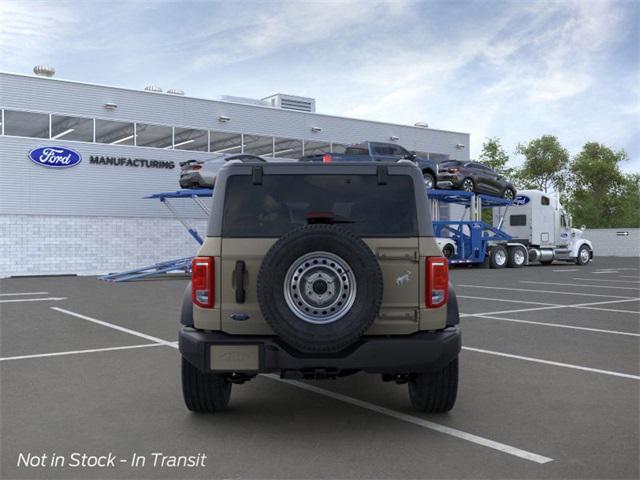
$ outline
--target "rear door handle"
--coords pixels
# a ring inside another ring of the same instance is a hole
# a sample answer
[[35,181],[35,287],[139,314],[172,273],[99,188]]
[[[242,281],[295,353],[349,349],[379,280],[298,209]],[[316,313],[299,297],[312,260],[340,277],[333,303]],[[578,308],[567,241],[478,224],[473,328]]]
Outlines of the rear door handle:
[[235,278],[235,297],[236,303],[244,303],[246,295],[245,292],[245,274],[246,266],[244,260],[239,260],[236,262],[234,274]]

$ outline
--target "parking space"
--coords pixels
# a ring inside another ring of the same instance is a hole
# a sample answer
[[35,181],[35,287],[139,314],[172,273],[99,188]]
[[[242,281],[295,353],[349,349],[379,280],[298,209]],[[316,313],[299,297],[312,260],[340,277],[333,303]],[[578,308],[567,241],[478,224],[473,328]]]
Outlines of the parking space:
[[[405,386],[382,382],[379,377],[362,374],[333,381],[299,383],[263,376],[233,389],[230,410],[212,416],[192,415],[182,404],[176,337],[180,302],[187,281],[183,276],[114,285],[83,277],[20,278],[0,280],[0,357],[2,478],[365,478],[637,478],[639,474],[640,291],[638,258],[599,258],[589,266],[562,265],[500,270],[460,268],[450,272],[460,303],[463,343],[459,397],[455,409],[447,415],[421,415],[411,410]],[[205,467],[158,468],[121,464],[112,469],[28,468],[16,466],[19,453],[113,453],[123,458],[160,452],[171,455],[207,454]]]

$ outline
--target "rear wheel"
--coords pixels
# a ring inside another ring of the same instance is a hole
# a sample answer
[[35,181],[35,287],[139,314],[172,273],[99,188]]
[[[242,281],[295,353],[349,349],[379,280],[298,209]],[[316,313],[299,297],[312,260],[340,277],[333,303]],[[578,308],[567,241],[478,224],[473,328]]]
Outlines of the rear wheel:
[[507,251],[505,247],[501,245],[496,245],[491,248],[490,260],[490,264],[491,268],[503,268],[506,266],[508,259]]
[[519,268],[524,266],[526,262],[527,253],[523,247],[516,246],[514,247],[508,247],[508,267],[513,268]]
[[503,193],[503,198],[507,200],[512,201],[515,197],[515,192],[511,187],[510,189],[509,187],[505,189]]
[[182,357],[182,385],[183,397],[186,405],[189,410],[200,413],[213,413],[217,411],[224,410],[228,405],[232,385],[227,374],[205,373],[201,371]]
[[442,248],[442,252],[444,257],[448,259],[452,258],[454,256],[455,250],[453,246],[451,244],[447,243]]
[[435,181],[434,177],[430,172],[426,171],[424,173],[423,171],[423,176],[426,189],[431,189],[435,188]]
[[446,412],[452,409],[456,401],[458,384],[458,360],[456,357],[452,362],[439,371],[433,372],[418,373],[411,376],[408,386],[411,403],[416,410],[429,413],[439,413]]
[[470,192],[474,192],[475,190],[475,185],[473,179],[469,178],[465,178],[462,183],[461,187],[463,191]]

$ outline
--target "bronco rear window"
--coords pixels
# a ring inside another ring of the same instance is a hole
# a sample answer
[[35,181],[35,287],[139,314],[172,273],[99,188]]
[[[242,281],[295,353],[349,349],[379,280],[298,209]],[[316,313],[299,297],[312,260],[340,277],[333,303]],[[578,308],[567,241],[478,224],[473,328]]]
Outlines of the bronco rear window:
[[405,175],[388,175],[386,185],[378,185],[377,175],[264,175],[260,185],[253,185],[251,176],[233,175],[227,179],[225,204],[222,225],[223,237],[279,237],[296,228],[313,222],[337,224],[359,236],[370,237],[409,237],[418,235],[415,197],[412,177]]

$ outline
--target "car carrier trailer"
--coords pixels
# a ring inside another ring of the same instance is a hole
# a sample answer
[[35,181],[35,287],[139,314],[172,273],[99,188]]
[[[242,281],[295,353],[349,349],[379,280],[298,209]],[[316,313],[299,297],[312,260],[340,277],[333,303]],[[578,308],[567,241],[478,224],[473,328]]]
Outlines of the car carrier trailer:
[[[573,262],[583,266],[594,258],[592,243],[582,237],[584,229],[571,228],[571,219],[558,200],[543,192],[531,190],[520,192],[513,201],[488,195],[452,190],[427,190],[431,205],[434,230],[439,245],[450,264],[480,264],[494,268],[512,267],[517,268],[536,262],[547,265],[555,260]],[[459,214],[460,220],[448,219],[440,219],[443,205],[447,205],[450,212]],[[491,209],[492,224],[483,220],[482,209]]]

